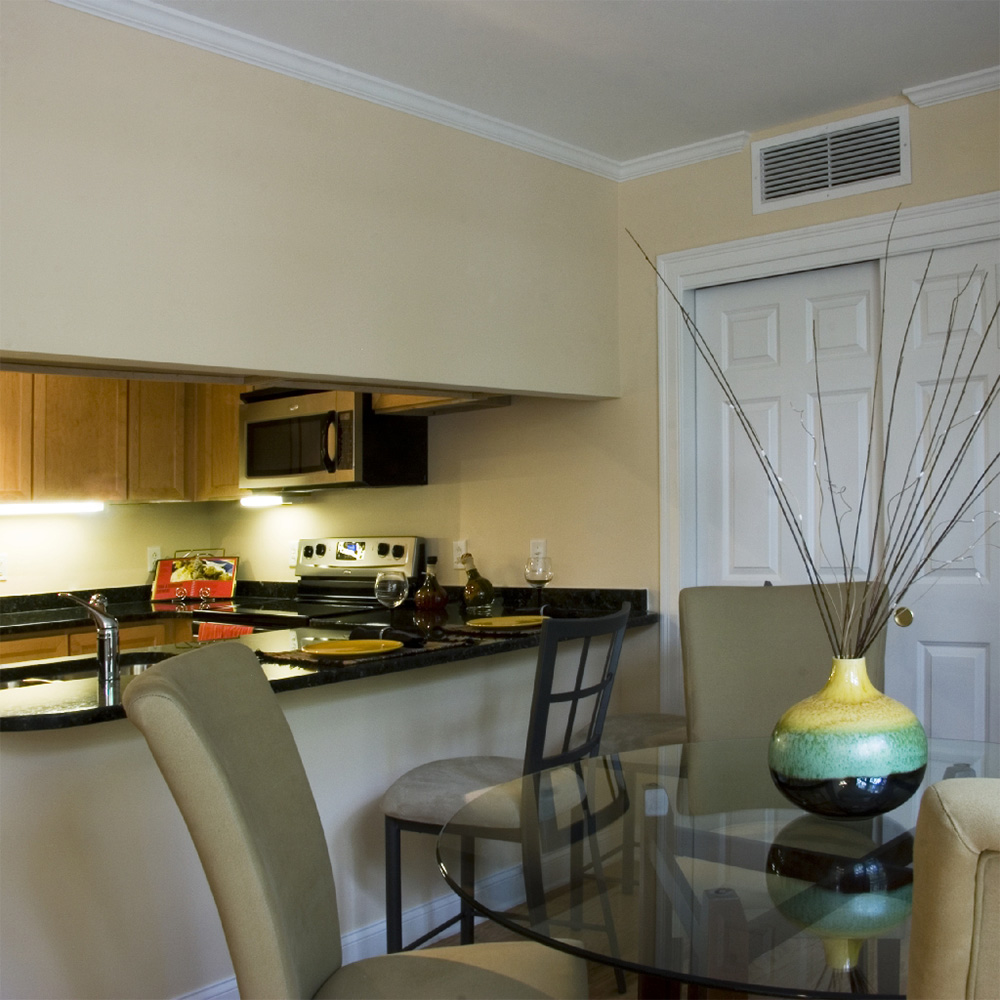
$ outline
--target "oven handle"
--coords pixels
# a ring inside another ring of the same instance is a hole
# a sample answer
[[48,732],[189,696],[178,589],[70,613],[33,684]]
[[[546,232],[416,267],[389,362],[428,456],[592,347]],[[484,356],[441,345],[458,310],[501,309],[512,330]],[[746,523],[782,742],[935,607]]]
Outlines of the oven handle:
[[320,452],[323,463],[328,472],[333,473],[338,470],[338,454],[337,450],[338,432],[338,416],[336,411],[331,411],[326,414],[321,430]]

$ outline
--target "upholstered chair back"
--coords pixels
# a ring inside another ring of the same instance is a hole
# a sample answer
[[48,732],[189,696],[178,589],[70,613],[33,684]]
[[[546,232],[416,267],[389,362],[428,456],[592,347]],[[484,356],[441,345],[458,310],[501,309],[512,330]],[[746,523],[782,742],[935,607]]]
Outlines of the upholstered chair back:
[[996,1000],[1000,995],[1000,778],[958,778],[941,781],[928,788],[921,801],[914,846],[913,910],[909,954],[907,997],[911,1000]]
[[[686,588],[679,595],[679,613],[686,709],[689,741],[761,737],[768,737],[782,713],[798,701],[818,691],[827,680],[834,655],[809,584],[785,586],[710,586]],[[868,676],[881,690],[884,679],[885,632],[884,628],[866,653]],[[865,584],[857,583],[851,586],[858,595]]]

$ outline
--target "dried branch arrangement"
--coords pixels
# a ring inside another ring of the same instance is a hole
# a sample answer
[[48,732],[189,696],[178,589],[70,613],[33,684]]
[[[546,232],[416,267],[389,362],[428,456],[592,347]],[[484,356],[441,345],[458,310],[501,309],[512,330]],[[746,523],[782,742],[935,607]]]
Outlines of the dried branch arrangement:
[[[943,545],[959,524],[976,520],[976,507],[1000,476],[1000,451],[989,455],[972,484],[959,485],[959,473],[980,434],[986,434],[986,419],[1000,392],[1000,375],[985,372],[986,348],[997,327],[999,303],[978,332],[972,328],[986,285],[981,272],[974,272],[954,299],[935,380],[919,431],[912,442],[899,445],[896,410],[906,354],[912,344],[915,313],[931,267],[931,253],[911,307],[889,384],[883,385],[883,335],[885,327],[885,277],[889,264],[889,239],[884,254],[882,308],[876,333],[877,347],[873,399],[886,398],[884,423],[879,421],[873,405],[860,495],[853,509],[833,478],[826,438],[817,332],[812,329],[818,426],[813,441],[818,492],[823,506],[829,505],[846,580],[824,581],[805,534],[803,520],[784,481],[766,451],[716,357],[695,322],[632,233],[626,230],[680,312],[685,328],[745,434],[764,473],[805,568],[834,656],[842,658],[862,657],[892,616],[905,625],[912,617],[901,601],[916,583],[941,566],[968,557],[968,552],[948,559],[942,558]],[[892,489],[886,481],[891,449],[899,447],[907,457],[901,483]],[[859,537],[870,478],[874,489],[871,538]],[[966,413],[974,381],[985,382],[980,409]],[[998,528],[998,511],[987,511],[976,541]],[[974,298],[967,323],[957,321],[962,296]],[[859,564],[858,553],[868,555],[864,565]]]

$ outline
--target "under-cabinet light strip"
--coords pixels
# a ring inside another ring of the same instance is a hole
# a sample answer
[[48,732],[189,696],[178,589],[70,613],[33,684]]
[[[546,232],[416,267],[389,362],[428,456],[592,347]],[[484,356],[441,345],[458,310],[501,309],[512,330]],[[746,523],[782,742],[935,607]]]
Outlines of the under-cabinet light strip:
[[105,506],[103,502],[97,501],[77,502],[22,503],[0,504],[0,516],[93,513],[103,511]]

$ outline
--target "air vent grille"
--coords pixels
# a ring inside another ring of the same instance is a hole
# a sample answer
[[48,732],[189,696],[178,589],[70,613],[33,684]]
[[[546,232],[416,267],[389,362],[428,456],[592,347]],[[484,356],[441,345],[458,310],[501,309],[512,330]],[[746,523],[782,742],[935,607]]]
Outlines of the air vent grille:
[[909,182],[909,150],[907,120],[904,108],[891,112],[870,116],[754,144],[754,172],[755,212],[892,186]]

